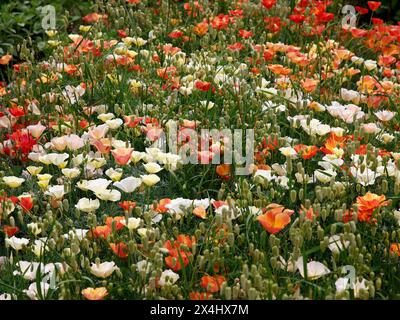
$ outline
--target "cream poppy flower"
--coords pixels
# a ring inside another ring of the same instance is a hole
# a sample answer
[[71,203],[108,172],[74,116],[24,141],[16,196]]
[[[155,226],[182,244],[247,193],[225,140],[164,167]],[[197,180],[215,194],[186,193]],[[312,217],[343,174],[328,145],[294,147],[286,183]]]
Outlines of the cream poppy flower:
[[109,168],[109,169],[105,171],[105,173],[111,180],[115,182],[120,180],[123,174],[123,170],[120,168],[115,169],[111,168]]
[[65,168],[61,170],[63,175],[69,179],[71,180],[77,177],[80,173],[80,169],[78,168]]
[[10,237],[12,238],[6,238],[5,240],[6,244],[13,248],[14,250],[18,251],[22,249],[29,244],[29,239],[25,238],[18,238],[14,236]]
[[96,197],[102,200],[106,201],[110,201],[115,202],[120,200],[121,198],[121,193],[117,190],[100,190],[99,192],[95,192]]
[[12,188],[16,188],[20,187],[25,180],[24,178],[20,178],[15,176],[6,176],[2,178],[4,183],[9,187]]
[[81,198],[75,206],[78,210],[88,213],[96,211],[100,206],[100,203],[98,199],[93,200],[86,198]]
[[153,174],[148,174],[150,175],[141,175],[142,180],[145,185],[150,187],[156,184],[160,181],[160,179],[157,175]]
[[39,175],[43,168],[44,167],[31,166],[29,166],[26,168],[29,173],[33,176]]
[[121,223],[125,225],[129,230],[134,230],[138,228],[140,226],[141,220],[140,218],[136,218],[130,217],[132,218],[128,218],[128,221],[124,220],[121,220]]
[[159,282],[159,285],[163,287],[163,286],[168,285],[172,285],[178,281],[180,277],[179,274],[176,273],[169,269],[165,270],[164,270],[161,275],[158,284]]
[[110,276],[115,270],[119,270],[119,269],[115,264],[114,262],[104,262],[102,263],[97,263],[99,264],[94,263],[93,262],[90,269],[92,274],[100,278],[106,278]]
[[143,165],[145,169],[148,173],[153,174],[157,173],[163,169],[160,165],[154,162],[150,162],[148,163]]

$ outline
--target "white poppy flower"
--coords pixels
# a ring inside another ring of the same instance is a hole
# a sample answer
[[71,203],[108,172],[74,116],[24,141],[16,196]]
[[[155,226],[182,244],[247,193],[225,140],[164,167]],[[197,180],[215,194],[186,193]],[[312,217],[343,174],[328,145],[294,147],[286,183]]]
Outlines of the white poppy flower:
[[130,193],[135,191],[136,189],[140,187],[142,183],[142,178],[128,177],[118,182],[114,182],[113,185],[121,190],[126,193]]
[[115,270],[119,270],[119,269],[115,264],[114,262],[105,262],[97,264],[93,262],[90,269],[92,274],[100,278],[106,278],[110,276]]

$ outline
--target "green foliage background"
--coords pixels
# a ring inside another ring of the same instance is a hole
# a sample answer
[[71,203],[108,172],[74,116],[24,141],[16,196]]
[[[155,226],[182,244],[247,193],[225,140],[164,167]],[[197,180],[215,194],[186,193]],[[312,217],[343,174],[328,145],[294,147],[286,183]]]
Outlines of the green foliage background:
[[93,1],[87,0],[31,0],[27,1],[19,0],[0,0],[0,56],[7,53],[11,53],[18,59],[18,49],[16,45],[21,43],[25,39],[31,38],[33,47],[36,53],[40,56],[45,44],[43,41],[44,31],[41,25],[42,17],[41,11],[43,6],[52,5],[56,8],[57,28],[63,27],[62,17],[67,9],[73,22],[80,20],[82,15],[88,12]]

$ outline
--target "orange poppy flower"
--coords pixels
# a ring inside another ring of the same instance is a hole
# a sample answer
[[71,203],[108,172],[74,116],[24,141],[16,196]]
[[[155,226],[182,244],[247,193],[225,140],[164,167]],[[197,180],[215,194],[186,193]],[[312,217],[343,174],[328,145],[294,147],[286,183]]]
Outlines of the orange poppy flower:
[[216,173],[222,178],[226,180],[229,179],[230,175],[231,167],[229,164],[221,164],[216,167]]
[[105,226],[97,226],[97,227],[93,229],[92,233],[95,238],[100,238],[105,239],[111,234],[112,230],[108,225],[103,225]]
[[368,222],[371,220],[373,212],[377,209],[381,207],[389,205],[389,201],[386,201],[386,199],[385,195],[381,195],[379,196],[373,193],[369,192],[368,192],[363,196],[358,196],[356,202],[358,206],[358,220],[360,221],[364,221]]
[[128,247],[125,243],[121,242],[117,244],[111,243],[110,242],[110,247],[115,254],[119,257],[123,259],[128,257],[129,251],[128,252]]
[[206,289],[207,292],[212,293],[218,292],[220,290],[221,286],[225,281],[226,283],[226,278],[222,276],[218,275],[214,276],[206,275],[207,276],[203,276],[200,281],[200,286],[205,289]]
[[343,149],[345,147],[347,138],[342,136],[343,137],[340,137],[331,132],[330,136],[329,136],[325,142],[325,145],[320,150],[326,154],[332,154],[334,153],[334,149],[337,148]]
[[284,228],[292,221],[290,217],[292,213],[293,215],[293,210],[286,209],[281,205],[273,203],[268,205],[266,209],[264,214],[258,216],[257,219],[260,223],[264,229],[270,233],[274,234],[280,231]]
[[162,198],[158,203],[156,207],[153,206],[153,210],[154,210],[160,213],[164,213],[168,212],[168,208],[165,206],[171,202],[171,199],[167,198]]
[[305,215],[307,219],[312,220],[310,221],[314,220],[314,218],[318,216],[318,213],[314,211],[312,207],[311,207],[308,209],[306,209],[302,204],[299,213]]
[[190,292],[189,295],[189,299],[192,300],[211,300],[213,297],[211,293],[207,292]]
[[125,200],[127,201],[122,201],[118,204],[124,211],[129,212],[127,211],[132,210],[136,207],[137,203],[134,201]]
[[319,149],[315,146],[308,146],[301,144],[294,146],[295,151],[298,153],[300,153],[303,159],[310,159],[316,155]]
[[125,220],[125,217],[123,216],[117,216],[115,217],[107,217],[105,223],[106,221],[106,225],[110,228],[112,228],[113,222],[115,222],[115,226],[116,230],[119,230],[125,227],[125,225],[120,222]]
[[200,22],[202,23],[198,23],[195,27],[194,25],[193,31],[196,35],[200,36],[204,36],[208,31],[208,23],[206,22]]
[[400,243],[392,243],[390,247],[390,253],[395,254],[400,257]]
[[85,289],[81,292],[84,297],[89,300],[103,300],[108,294],[108,292],[106,288],[104,287],[94,288],[90,287]]

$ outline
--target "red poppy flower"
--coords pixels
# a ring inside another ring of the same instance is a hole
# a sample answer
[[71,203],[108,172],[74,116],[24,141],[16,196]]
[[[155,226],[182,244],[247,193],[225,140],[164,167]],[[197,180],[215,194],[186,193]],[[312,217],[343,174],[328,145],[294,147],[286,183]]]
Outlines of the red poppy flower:
[[297,24],[299,24],[305,21],[306,17],[304,15],[298,14],[291,14],[290,16],[289,14],[289,19],[293,22]]
[[374,12],[375,11],[381,6],[381,2],[373,1],[368,1],[367,3],[369,8]]
[[4,233],[5,233],[10,237],[14,236],[19,230],[19,228],[15,226],[14,227],[6,225],[3,228]]
[[356,11],[361,15],[363,15],[367,14],[369,10],[366,8],[361,7],[359,6],[355,6]]
[[19,203],[22,208],[25,212],[29,212],[33,207],[33,201],[31,197],[22,197],[19,199]]
[[211,86],[211,83],[204,81],[202,81],[198,80],[197,82],[196,80],[195,86],[197,89],[205,92],[210,90]]
[[262,4],[266,9],[270,9],[276,4],[277,0],[262,0]]

